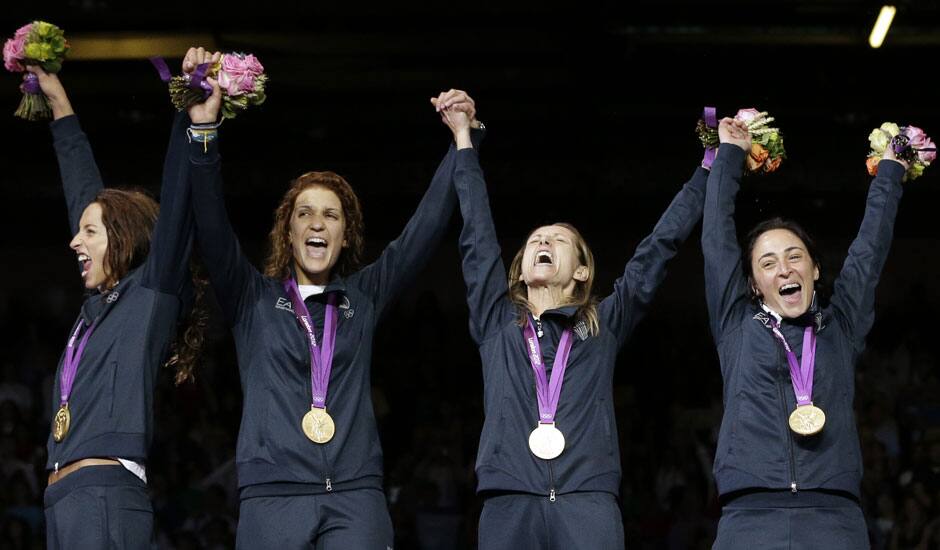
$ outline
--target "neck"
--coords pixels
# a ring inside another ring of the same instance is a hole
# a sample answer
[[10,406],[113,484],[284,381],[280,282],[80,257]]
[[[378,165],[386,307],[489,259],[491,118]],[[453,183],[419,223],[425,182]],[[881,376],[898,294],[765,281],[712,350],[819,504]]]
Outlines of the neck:
[[301,265],[295,262],[294,267],[294,274],[298,285],[317,285],[324,286],[328,284],[330,272],[329,271],[321,273],[311,274],[306,272]]
[[568,288],[564,288],[557,286],[527,286],[527,296],[533,316],[540,317],[543,312],[571,303],[570,299],[573,293],[573,285]]

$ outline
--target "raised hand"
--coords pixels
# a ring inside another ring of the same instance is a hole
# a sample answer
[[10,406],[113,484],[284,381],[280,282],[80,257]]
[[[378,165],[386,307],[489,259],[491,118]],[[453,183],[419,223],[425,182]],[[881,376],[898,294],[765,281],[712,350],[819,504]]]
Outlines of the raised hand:
[[40,65],[26,65],[26,70],[31,73],[37,76],[41,90],[53,112],[53,118],[56,120],[74,114],[73,110],[64,88],[57,75],[53,73],[47,73]]
[[210,52],[201,47],[191,47],[187,52],[182,63],[182,72],[185,74],[191,74],[201,63],[209,63],[213,64],[217,63],[221,56],[221,52]]
[[[204,102],[195,104],[187,108],[190,118],[194,124],[209,124],[217,122],[221,104],[221,92],[217,81],[211,77],[207,77],[206,81],[212,86],[213,92]],[[217,63],[221,56],[221,52],[210,52],[200,47],[192,47],[187,52],[182,63],[182,70],[184,74],[191,74],[200,64],[207,63],[213,64]]]
[[475,102],[467,93],[461,90],[452,89],[446,92],[442,92],[438,97],[429,99],[436,110],[440,114],[442,122],[450,128],[454,136],[458,149],[472,147],[469,132],[471,127],[477,128],[481,126],[475,118]]
[[728,143],[736,145],[748,153],[751,148],[751,135],[748,126],[745,122],[728,117],[724,117],[719,123],[718,130],[719,139],[720,143]]
[[889,141],[889,145],[885,149],[882,155],[882,160],[891,160],[895,161],[899,163],[903,166],[906,172],[910,167],[910,163],[903,159],[897,157],[892,144]]

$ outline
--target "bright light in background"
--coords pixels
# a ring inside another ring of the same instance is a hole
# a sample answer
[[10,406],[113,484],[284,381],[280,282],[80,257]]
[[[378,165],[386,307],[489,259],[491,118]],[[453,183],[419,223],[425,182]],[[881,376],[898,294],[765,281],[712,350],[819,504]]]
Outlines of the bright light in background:
[[882,45],[896,12],[895,6],[884,5],[881,10],[869,37],[869,43],[872,48],[878,48]]
[[190,46],[202,46],[210,50],[216,49],[215,38],[208,34],[155,33],[128,32],[120,33],[75,33],[68,36],[71,48],[67,57],[71,60],[112,60],[145,59],[152,56],[171,57],[182,57]]

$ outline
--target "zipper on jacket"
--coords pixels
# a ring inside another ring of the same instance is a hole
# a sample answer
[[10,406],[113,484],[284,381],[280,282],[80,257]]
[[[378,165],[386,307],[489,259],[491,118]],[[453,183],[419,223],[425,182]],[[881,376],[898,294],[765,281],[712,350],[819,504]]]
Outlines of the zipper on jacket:
[[[790,489],[792,493],[797,493],[798,489],[795,461],[795,455],[793,447],[793,436],[790,432],[788,424],[785,428],[789,455],[789,463],[791,480],[790,485]],[[785,420],[789,415],[787,408],[787,404],[784,380],[778,380],[778,388],[781,400],[781,406]],[[785,362],[786,358],[784,355],[783,359]],[[789,374],[788,369],[785,374]]]
[[332,466],[329,461],[327,456],[327,452],[324,445],[318,445],[320,448],[321,455],[323,463],[326,467],[325,470],[327,473],[325,477],[325,486],[327,492],[333,492],[331,476],[334,474],[330,473],[332,470]]
[[549,498],[550,502],[556,502],[556,494],[554,484],[553,466],[552,461],[548,462],[550,478],[550,483]]

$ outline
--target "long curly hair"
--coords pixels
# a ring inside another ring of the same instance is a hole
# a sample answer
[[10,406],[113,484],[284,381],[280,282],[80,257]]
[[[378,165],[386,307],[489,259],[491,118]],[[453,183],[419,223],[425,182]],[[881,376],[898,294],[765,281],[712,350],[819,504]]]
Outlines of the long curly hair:
[[[159,207],[156,201],[144,192],[132,189],[104,188],[96,195],[93,202],[98,203],[102,210],[102,222],[106,230],[108,241],[104,264],[105,278],[103,288],[111,289],[131,270],[143,264],[149,254],[152,235],[159,213]],[[179,323],[177,336],[172,346],[171,356],[164,365],[176,368],[175,378],[177,385],[192,378],[203,343],[208,314],[204,299],[207,280],[201,275],[195,262],[191,262],[190,267],[194,290],[194,301],[187,318]]]
[[190,261],[190,269],[193,293],[192,304],[185,319],[178,323],[176,338],[172,345],[170,357],[163,366],[176,369],[174,381],[176,385],[195,380],[194,371],[198,364],[198,360],[204,344],[205,333],[209,318],[209,314],[205,301],[205,296],[209,282],[204,272],[203,265],[194,254]]
[[101,207],[102,222],[106,229],[108,241],[104,264],[105,281],[102,288],[111,289],[131,270],[142,264],[146,259],[149,252],[152,232],[158,216],[159,208],[157,202],[142,191],[104,188],[96,195],[93,201]]
[[[596,336],[599,332],[599,322],[597,310],[598,299],[592,294],[592,290],[595,274],[595,263],[592,251],[579,231],[571,224],[562,222],[550,224],[568,229],[574,236],[574,246],[578,253],[578,261],[587,268],[589,273],[587,280],[577,282],[573,294],[567,303],[559,305],[573,305],[578,307],[576,318],[586,324],[590,334]],[[531,231],[511,262],[508,275],[509,297],[517,309],[517,323],[521,326],[525,326],[527,313],[532,310],[532,304],[528,301],[527,284],[521,279],[522,271],[522,263],[527,241],[532,235]]]
[[334,268],[338,274],[344,276],[357,270],[360,266],[363,247],[364,224],[359,200],[352,188],[346,180],[334,172],[324,171],[322,172],[308,172],[294,179],[275,211],[273,226],[269,234],[269,253],[264,264],[264,275],[280,280],[287,279],[290,275],[290,268],[293,256],[289,235],[291,218],[297,197],[304,191],[313,187],[322,187],[335,193],[340,200],[345,222],[345,239],[348,246],[342,250]]

